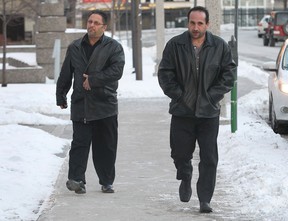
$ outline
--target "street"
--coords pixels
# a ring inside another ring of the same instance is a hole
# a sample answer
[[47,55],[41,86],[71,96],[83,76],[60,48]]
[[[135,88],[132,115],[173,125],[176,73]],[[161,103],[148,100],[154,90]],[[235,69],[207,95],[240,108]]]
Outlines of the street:
[[[263,63],[269,61],[276,61],[276,60],[280,47],[282,44],[281,42],[277,43],[275,47],[263,46],[263,42],[262,38],[258,38],[256,29],[239,29],[238,32],[238,55],[240,60],[246,61],[253,64],[254,65],[260,67],[262,67]],[[221,33],[221,37],[222,37],[227,41],[231,40],[231,35],[234,35],[234,30],[230,30],[232,31],[222,31]]]

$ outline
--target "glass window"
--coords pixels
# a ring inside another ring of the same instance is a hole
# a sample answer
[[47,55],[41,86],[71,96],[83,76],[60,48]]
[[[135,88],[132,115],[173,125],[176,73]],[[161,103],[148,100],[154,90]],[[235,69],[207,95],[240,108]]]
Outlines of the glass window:
[[287,70],[288,68],[288,51],[286,47],[283,57],[282,68]]
[[288,19],[288,13],[278,13],[277,15],[276,22],[274,22],[278,25],[282,25],[286,23]]

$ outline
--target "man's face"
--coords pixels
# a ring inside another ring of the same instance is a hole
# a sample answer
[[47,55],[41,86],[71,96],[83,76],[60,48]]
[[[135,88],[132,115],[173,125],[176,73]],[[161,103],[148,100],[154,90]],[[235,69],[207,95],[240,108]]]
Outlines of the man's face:
[[192,11],[189,16],[188,29],[192,38],[195,39],[199,39],[205,36],[206,30],[208,29],[209,23],[206,23],[206,16],[204,12],[198,11]]
[[88,18],[87,23],[87,31],[89,38],[100,38],[103,34],[107,27],[107,25],[103,23],[103,20],[101,15],[97,14],[93,14]]

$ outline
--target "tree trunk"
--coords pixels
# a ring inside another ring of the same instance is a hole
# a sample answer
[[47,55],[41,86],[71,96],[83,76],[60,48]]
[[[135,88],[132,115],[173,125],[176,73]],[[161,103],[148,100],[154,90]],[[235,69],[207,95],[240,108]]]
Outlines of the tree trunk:
[[71,27],[74,28],[76,27],[76,20],[75,22],[76,14],[76,0],[69,0],[69,17],[71,20]]
[[7,2],[3,1],[3,24],[2,28],[3,34],[3,50],[2,67],[2,87],[7,87],[6,70],[6,53],[7,37],[7,28],[6,11],[6,3]]
[[111,18],[110,22],[111,30],[111,37],[113,38],[115,34],[115,28],[116,30],[115,25],[116,27],[115,20],[115,5],[116,1],[115,3],[116,0],[113,0],[112,2],[111,9]]

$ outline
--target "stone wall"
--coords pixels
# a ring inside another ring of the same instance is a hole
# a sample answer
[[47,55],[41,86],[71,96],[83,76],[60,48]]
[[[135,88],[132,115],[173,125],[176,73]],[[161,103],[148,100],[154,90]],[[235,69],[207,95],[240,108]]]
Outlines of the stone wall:
[[[44,83],[46,82],[46,78],[44,74],[44,70],[40,67],[23,67],[25,68],[6,69],[6,80],[8,84],[13,83]],[[0,83],[2,83],[2,70],[0,73]]]
[[[39,10],[40,16],[36,19],[35,36],[35,45],[28,48],[19,48],[7,46],[7,52],[36,52],[36,59],[37,65],[34,67],[24,67],[28,65],[26,65],[21,63],[21,61],[17,61],[7,57],[7,61],[11,66],[19,68],[11,68],[6,70],[7,83],[46,83],[46,76],[50,79],[54,79],[54,58],[52,58],[55,40],[60,38],[61,44],[60,66],[62,65],[68,45],[74,40],[83,36],[86,31],[80,32],[79,31],[75,32],[66,29],[66,18],[64,15],[64,4],[61,0],[57,3],[39,3]],[[0,73],[0,84],[2,79],[2,70]],[[0,52],[2,52],[2,48],[0,48]]]

